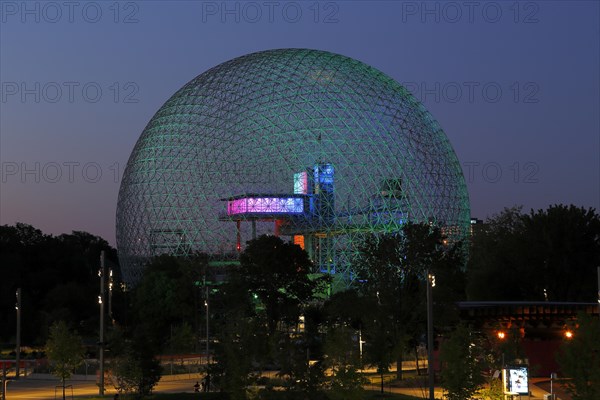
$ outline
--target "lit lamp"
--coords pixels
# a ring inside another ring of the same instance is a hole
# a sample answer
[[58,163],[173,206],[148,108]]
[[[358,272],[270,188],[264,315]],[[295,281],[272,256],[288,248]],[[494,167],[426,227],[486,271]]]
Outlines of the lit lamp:
[[[506,332],[502,331],[498,331],[496,334],[498,340],[503,341],[506,337]],[[505,355],[503,350],[502,355],[502,367],[506,366],[505,365]]]
[[435,276],[428,271],[426,271],[427,281],[427,292],[426,290],[427,298],[427,339],[428,361],[428,373],[429,395],[429,400],[435,400],[434,389],[434,365],[433,348],[434,344],[433,319],[433,307],[432,288],[435,287]]
[[570,330],[566,330],[564,333],[565,338],[570,340],[571,339],[573,338],[573,332]]

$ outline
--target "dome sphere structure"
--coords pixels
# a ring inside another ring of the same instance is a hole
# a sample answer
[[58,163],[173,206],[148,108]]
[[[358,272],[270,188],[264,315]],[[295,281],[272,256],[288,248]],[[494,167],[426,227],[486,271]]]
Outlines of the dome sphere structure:
[[470,214],[467,190],[458,160],[444,132],[425,108],[405,88],[383,73],[357,60],[324,51],[300,49],[279,49],[249,54],[223,63],[198,76],[180,89],[161,107],[148,124],[135,145],[124,172],[117,205],[117,243],[124,280],[131,284],[138,281],[149,258],[158,254],[187,255],[200,251],[217,260],[235,259],[247,241],[263,233],[280,235],[301,245],[314,261],[316,271],[336,273],[347,283],[352,280],[350,261],[361,238],[368,234],[399,231],[406,221],[435,223],[449,236],[464,236],[468,231]]

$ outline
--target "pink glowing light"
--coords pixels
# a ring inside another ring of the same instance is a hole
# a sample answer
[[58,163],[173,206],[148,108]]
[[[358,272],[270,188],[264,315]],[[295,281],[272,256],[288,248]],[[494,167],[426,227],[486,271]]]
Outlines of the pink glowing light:
[[249,213],[262,214],[270,214],[274,213],[289,214],[299,214],[303,213],[303,199],[296,197],[251,197],[245,198],[229,200],[227,204],[227,214],[232,215]]

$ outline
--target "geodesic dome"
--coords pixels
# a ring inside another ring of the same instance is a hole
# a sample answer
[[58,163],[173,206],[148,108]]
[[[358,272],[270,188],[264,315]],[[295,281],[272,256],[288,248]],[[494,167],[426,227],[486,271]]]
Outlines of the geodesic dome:
[[117,243],[124,280],[133,284],[141,277],[146,260],[160,254],[187,255],[201,250],[215,260],[235,258],[247,240],[264,233],[284,236],[304,247],[315,263],[315,270],[343,275],[347,283],[352,280],[350,260],[358,239],[367,234],[399,231],[407,221],[436,223],[450,236],[464,236],[468,230],[470,214],[467,190],[458,160],[444,132],[423,106],[405,88],[383,73],[357,60],[324,51],[300,49],[280,49],[249,54],[218,65],[195,78],[175,93],[151,119],[135,145],[124,172],[117,205]]

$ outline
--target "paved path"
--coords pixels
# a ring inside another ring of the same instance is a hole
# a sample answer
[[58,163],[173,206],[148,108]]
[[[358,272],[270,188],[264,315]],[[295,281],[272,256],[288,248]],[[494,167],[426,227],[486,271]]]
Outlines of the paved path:
[[[22,378],[17,381],[9,381],[7,389],[7,400],[27,399],[36,400],[48,400],[58,398],[62,398],[62,389],[59,380],[47,377],[41,377],[44,379],[36,379],[40,377],[33,378]],[[170,379],[173,377],[162,379],[155,388],[155,392],[170,393],[193,392],[193,386],[200,378],[188,375],[184,375],[177,380]],[[99,389],[95,380],[76,379],[78,380],[68,380],[66,393],[68,398],[86,396],[98,395]],[[105,394],[113,394],[117,392],[111,385],[107,383],[105,389]]]
[[[7,390],[7,400],[51,400],[62,397],[62,389],[58,380],[49,376],[36,376],[9,382]],[[201,379],[193,374],[165,376],[155,388],[154,392],[170,393],[193,392],[193,385]],[[73,398],[98,394],[98,387],[93,379],[84,380],[85,377],[76,377],[79,379],[68,381],[67,395],[69,399],[72,393]],[[549,393],[549,380],[540,378],[531,380],[530,389],[532,395],[528,400],[542,400],[544,395]],[[384,389],[384,393],[400,393],[421,398],[428,398],[428,391],[427,387],[408,388],[392,388],[386,385]],[[555,383],[554,390],[560,400],[571,400],[562,387]],[[435,399],[442,399],[442,392],[441,388],[435,388]],[[114,388],[107,383],[105,394],[115,394]],[[372,390],[379,390],[379,385],[370,385],[366,388]],[[523,400],[528,399],[524,395]]]
[[[566,390],[565,386],[560,382],[553,381],[553,385],[552,392],[557,395],[557,398],[561,400],[572,400],[571,396]],[[544,390],[548,393],[550,392],[550,380],[545,378],[535,383],[540,388]]]

